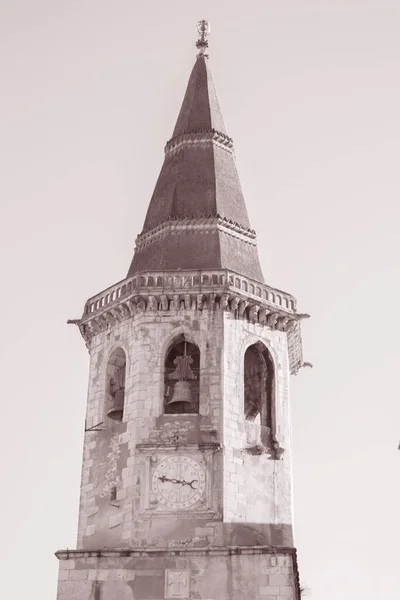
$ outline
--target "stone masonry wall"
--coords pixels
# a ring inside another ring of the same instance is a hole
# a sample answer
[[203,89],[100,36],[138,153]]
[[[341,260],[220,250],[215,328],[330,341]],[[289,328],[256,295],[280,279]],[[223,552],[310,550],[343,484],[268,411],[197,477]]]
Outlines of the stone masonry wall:
[[213,552],[171,552],[165,551],[151,552],[123,557],[114,555],[74,557],[67,559],[65,551],[60,561],[58,600],[170,600],[174,599],[191,600],[300,600],[298,584],[298,576],[295,555],[291,550],[276,551],[261,547],[254,549],[249,548],[237,553],[233,547],[230,551],[217,550]]
[[[210,545],[292,545],[290,473],[290,439],[288,405],[288,366],[286,334],[235,317],[221,309],[189,310],[181,306],[176,312],[146,311],[116,325],[94,337],[90,348],[91,360],[84,453],[78,538],[78,548],[89,549],[151,547],[206,547]],[[276,436],[284,452],[281,460],[273,460],[268,454],[254,455],[250,454],[243,412],[243,361],[246,348],[261,339],[272,353],[276,372]],[[171,341],[181,333],[200,347],[200,415],[163,415],[164,359]],[[198,461],[206,471],[206,493],[198,505],[189,511],[167,511],[157,504],[151,489],[151,473],[164,458],[178,454],[189,456]],[[109,356],[119,346],[126,352],[125,409],[123,423],[114,422],[106,416],[106,369]],[[111,487],[116,487],[116,499],[110,499]]]
[[[182,309],[176,315],[145,312],[128,321],[117,324],[110,330],[99,334],[92,341],[86,427],[96,429],[85,433],[78,541],[78,548],[128,547],[152,544],[174,544],[191,540],[195,543],[211,543],[210,535],[214,535],[205,522],[209,514],[200,514],[199,519],[178,519],[153,516],[150,509],[149,470],[155,461],[164,457],[165,452],[179,452],[182,448],[193,453],[196,446],[195,458],[203,462],[210,476],[208,500],[209,506],[201,508],[211,510],[213,519],[222,517],[222,461],[216,451],[220,437],[222,397],[221,370],[223,338],[222,310],[197,312]],[[200,414],[185,419],[175,415],[163,415],[164,385],[164,358],[169,345],[175,337],[183,333],[200,348]],[[106,416],[106,369],[108,358],[116,347],[123,347],[127,358],[125,389],[125,409],[123,423],[115,423]],[[116,500],[111,503],[109,493],[112,485],[116,486]],[[141,452],[136,449],[137,444],[147,444],[151,446]],[[199,452],[198,443],[210,446]]]
[[[223,412],[224,428],[223,436],[224,450],[224,522],[246,523],[249,531],[255,531],[252,540],[248,537],[247,543],[256,543],[293,546],[292,525],[291,471],[289,396],[288,392],[289,372],[286,333],[270,330],[258,324],[232,318],[231,313],[226,313],[224,321],[224,375]],[[244,355],[247,348],[259,340],[263,342],[270,352],[274,362],[275,372],[275,406],[276,438],[283,453],[279,460],[274,459],[268,454],[250,454],[249,432],[255,436],[260,430],[259,426],[244,422]]]

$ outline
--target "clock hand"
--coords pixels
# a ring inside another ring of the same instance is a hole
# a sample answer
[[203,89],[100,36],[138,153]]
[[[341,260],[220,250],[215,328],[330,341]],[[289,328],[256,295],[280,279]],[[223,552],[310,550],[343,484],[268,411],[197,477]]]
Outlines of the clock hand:
[[177,484],[185,485],[186,483],[185,481],[176,479],[170,479],[163,475],[164,476],[160,476],[158,479],[163,482],[169,482]]
[[184,479],[182,483],[183,485],[187,485],[192,489],[198,489],[193,486],[193,484],[196,482],[198,482],[198,480],[193,480],[190,482],[186,482]]
[[193,480],[189,483],[187,484],[193,489],[198,489],[193,486],[193,485],[196,481],[198,484],[198,480]]
[[184,481],[186,480],[173,479],[167,478],[167,477],[163,475],[158,478],[160,481],[165,482],[170,482],[176,484],[181,484],[182,486],[187,485],[192,489],[196,489],[193,484],[199,481],[197,480],[193,480],[190,482]]

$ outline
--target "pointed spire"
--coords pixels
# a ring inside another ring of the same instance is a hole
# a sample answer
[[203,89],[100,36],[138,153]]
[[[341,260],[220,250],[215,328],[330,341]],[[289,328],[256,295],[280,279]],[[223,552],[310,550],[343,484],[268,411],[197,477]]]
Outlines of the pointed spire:
[[211,72],[208,66],[208,59],[202,54],[197,57],[197,59],[191,73],[182,105],[173,133],[173,137],[186,133],[197,132],[201,130],[209,131],[215,129],[227,136],[225,125],[219,105],[214,83]]
[[185,269],[211,269],[228,268],[263,282],[256,243],[255,232],[251,229],[235,163],[232,139],[227,135],[206,53],[210,28],[207,21],[199,21],[197,28],[200,37],[195,44],[199,52],[190,76],[186,91],[172,137],[166,144],[164,162],[147,213],[142,233],[138,236],[129,275],[139,271]]
[[208,56],[205,52],[208,47],[208,43],[207,38],[211,30],[208,21],[202,19],[197,26],[197,30],[200,37],[196,42],[196,46],[199,50],[196,62],[191,73],[182,105],[173,134],[173,138],[184,133],[188,133],[200,131],[209,131],[213,129],[227,135],[214,84],[211,72],[207,65]]

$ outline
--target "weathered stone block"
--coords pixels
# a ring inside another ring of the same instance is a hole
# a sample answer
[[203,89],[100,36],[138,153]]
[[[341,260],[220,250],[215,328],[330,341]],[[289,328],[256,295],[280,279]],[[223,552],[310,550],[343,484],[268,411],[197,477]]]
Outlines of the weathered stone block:
[[267,585],[269,586],[260,586],[260,595],[263,596],[271,596],[276,597],[279,593],[279,586],[273,586]]
[[290,577],[288,575],[276,574],[271,574],[269,579],[270,585],[285,586],[289,585],[290,581]]

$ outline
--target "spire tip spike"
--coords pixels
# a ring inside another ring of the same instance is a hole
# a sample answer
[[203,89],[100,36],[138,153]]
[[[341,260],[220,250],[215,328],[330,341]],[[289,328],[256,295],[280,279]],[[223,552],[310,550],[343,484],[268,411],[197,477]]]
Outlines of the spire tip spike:
[[210,23],[206,20],[200,20],[197,25],[197,31],[200,37],[196,42],[196,46],[199,51],[197,57],[205,56],[203,57],[208,58],[208,54],[206,54],[206,50],[208,47],[208,42],[207,38],[211,30]]

